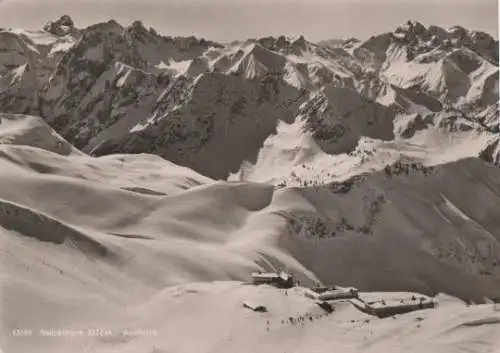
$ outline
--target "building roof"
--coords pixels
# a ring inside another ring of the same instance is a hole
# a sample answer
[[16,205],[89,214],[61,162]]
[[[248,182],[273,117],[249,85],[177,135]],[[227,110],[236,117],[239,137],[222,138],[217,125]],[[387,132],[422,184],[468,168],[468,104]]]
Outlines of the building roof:
[[252,275],[253,278],[270,279],[277,279],[281,277],[276,273],[261,273],[256,272],[252,273]]

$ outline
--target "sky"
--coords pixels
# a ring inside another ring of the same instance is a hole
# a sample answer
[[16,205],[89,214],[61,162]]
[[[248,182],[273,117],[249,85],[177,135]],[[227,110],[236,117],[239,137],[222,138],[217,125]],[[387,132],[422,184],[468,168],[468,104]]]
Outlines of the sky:
[[315,41],[325,39],[354,37],[366,39],[375,34],[391,31],[408,20],[417,20],[426,25],[432,24],[447,27],[458,24],[469,29],[485,31],[498,38],[498,0],[135,0],[0,0],[0,27],[34,29],[41,28],[45,22],[54,19],[63,14],[70,14],[78,28],[113,18],[125,26],[135,20],[141,20],[147,27],[151,26],[164,35],[196,36],[223,42],[254,37],[287,35],[292,36],[304,35],[307,39]]

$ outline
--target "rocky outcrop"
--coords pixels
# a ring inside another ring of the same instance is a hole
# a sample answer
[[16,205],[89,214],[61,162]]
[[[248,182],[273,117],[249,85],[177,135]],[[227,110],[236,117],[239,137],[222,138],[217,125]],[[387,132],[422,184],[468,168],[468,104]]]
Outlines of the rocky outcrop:
[[500,138],[497,139],[492,141],[480,154],[480,158],[487,162],[497,166],[500,167]]
[[63,15],[54,21],[50,21],[44,25],[43,29],[47,32],[57,36],[64,36],[73,33],[76,29],[73,21],[69,15]]

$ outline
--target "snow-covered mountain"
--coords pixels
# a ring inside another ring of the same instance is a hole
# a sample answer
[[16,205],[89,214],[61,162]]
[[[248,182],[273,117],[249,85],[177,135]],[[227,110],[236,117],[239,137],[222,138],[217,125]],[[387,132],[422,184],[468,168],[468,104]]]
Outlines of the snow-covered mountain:
[[[392,32],[375,36],[364,42],[353,40],[312,43],[303,38],[271,37],[249,40],[223,45],[202,39],[164,37],[137,21],[125,28],[113,20],[78,30],[68,15],[47,24],[42,31],[5,30],[1,32],[3,49],[0,58],[1,91],[0,106],[2,111],[42,116],[59,133],[78,148],[94,155],[122,152],[157,154],[208,176],[223,179],[239,170],[243,162],[255,162],[263,141],[274,133],[280,121],[303,124],[299,120],[306,120],[305,132],[311,134],[323,151],[330,154],[353,151],[362,136],[392,141],[395,121],[411,124],[422,120],[421,130],[433,128],[491,133],[499,132],[498,101],[498,42],[486,33],[469,31],[457,26],[447,30],[433,26],[426,27],[417,22],[409,22]],[[222,152],[225,156],[224,161],[213,162]]]
[[[445,29],[413,22],[367,40],[326,40],[315,44],[303,38],[267,37],[222,44],[192,37],[165,37],[138,21],[127,27],[112,20],[81,29],[66,15],[37,30],[0,29],[0,251],[2,302],[0,348],[8,352],[207,352],[303,352],[340,350],[350,352],[419,352],[490,351],[498,346],[499,313],[491,302],[500,298],[500,128],[498,98],[498,42],[487,34],[456,27]],[[316,284],[356,286],[365,299],[380,297],[382,302],[425,294],[441,300],[438,308],[381,320],[357,310],[346,301],[332,303],[335,312],[328,314],[299,287],[288,290],[242,285],[252,271],[286,269],[305,287]],[[67,330],[97,328],[115,333],[52,339],[35,334],[21,339],[10,334],[16,328]],[[242,307],[244,301],[265,305],[267,312],[258,314]],[[154,337],[146,333],[123,335],[123,329],[157,331]],[[469,306],[448,294],[468,302],[491,304]]]

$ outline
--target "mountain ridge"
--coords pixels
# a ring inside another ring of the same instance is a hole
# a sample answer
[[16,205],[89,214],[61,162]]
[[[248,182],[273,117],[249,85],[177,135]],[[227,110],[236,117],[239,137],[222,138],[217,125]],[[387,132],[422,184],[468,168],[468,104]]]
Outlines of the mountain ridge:
[[[274,115],[291,114],[300,119],[301,113],[297,105],[313,103],[304,93],[318,91],[328,86],[339,87],[338,92],[348,92],[397,110],[397,114],[437,114],[451,106],[456,113],[480,121],[489,132],[499,130],[498,108],[496,98],[498,91],[498,66],[498,58],[491,54],[499,43],[487,34],[454,27],[448,30],[411,21],[391,32],[375,36],[364,42],[349,40],[333,47],[309,42],[302,36],[290,39],[284,36],[258,38],[225,45],[192,37],[164,37],[138,20],[125,27],[113,20],[77,29],[68,15],[46,24],[45,33],[56,31],[48,45],[61,48],[60,40],[67,44],[54,55],[45,58],[31,49],[34,43],[24,47],[25,69],[16,73],[20,80],[9,79],[9,74],[2,76],[10,88],[0,95],[2,109],[7,112],[41,115],[68,140],[79,148],[101,154],[110,148],[96,148],[94,141],[99,140],[100,145],[118,144],[121,152],[137,151],[126,141],[135,140],[146,128],[148,136],[162,135],[161,130],[142,121],[160,121],[171,114],[170,109],[183,105],[183,97],[200,82],[198,75],[220,74],[218,80],[225,80],[224,75],[239,76],[245,84],[261,80],[257,85],[267,85],[263,92],[271,98],[276,83],[290,92],[279,98]],[[209,171],[198,163],[188,162],[194,157],[189,151],[184,157],[173,157],[178,162],[213,177],[224,178],[236,171],[234,166],[216,171]],[[252,119],[252,107],[243,102],[247,98],[234,93],[235,109]],[[255,159],[256,150],[234,157],[236,164]],[[207,105],[205,113],[229,121]],[[26,35],[13,32],[1,32],[19,38],[21,46]],[[174,103],[162,108],[161,100],[166,94]],[[141,148],[140,152],[167,153],[156,149]],[[40,60],[47,62],[43,73],[38,68]],[[296,99],[300,100],[280,112],[283,106]],[[23,91],[18,89],[24,80],[29,87]],[[167,92],[180,92],[176,98]],[[256,95],[257,106],[263,101]],[[266,137],[275,130],[270,126]],[[138,124],[144,126],[139,130],[133,126]],[[133,124],[133,116],[137,116],[137,124]],[[195,99],[187,105],[198,104]],[[114,136],[112,141],[103,136]],[[189,80],[195,86],[185,85]],[[357,145],[354,139],[350,149]]]

